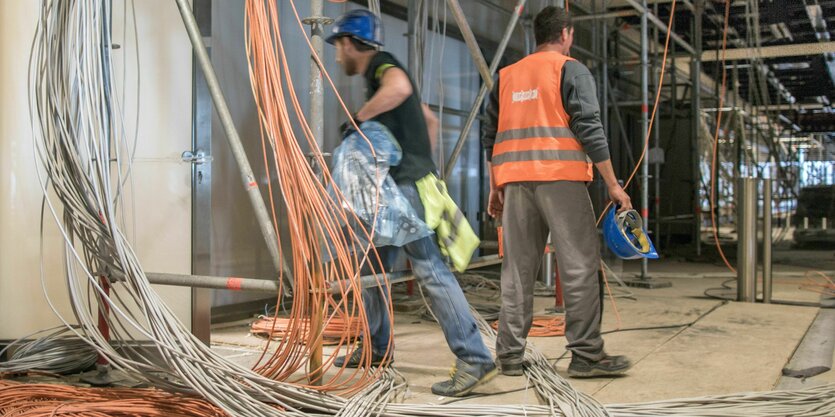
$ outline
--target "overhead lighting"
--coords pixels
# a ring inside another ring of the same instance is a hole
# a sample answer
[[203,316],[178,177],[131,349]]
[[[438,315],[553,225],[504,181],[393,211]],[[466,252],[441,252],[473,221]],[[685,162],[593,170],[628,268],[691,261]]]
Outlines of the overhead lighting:
[[784,143],[801,142],[805,142],[809,141],[809,137],[802,137],[793,136],[789,137],[783,137],[779,138],[779,142]]
[[773,37],[777,40],[782,40],[786,39],[790,41],[794,40],[792,35],[787,26],[784,22],[777,24],[770,24],[769,29],[771,32]]
[[807,69],[811,67],[810,62],[806,61],[801,62],[795,62],[777,63],[772,65],[773,69],[781,71],[788,70],[796,70]]
[[819,22],[823,21],[823,14],[821,6],[817,4],[807,5],[806,8],[807,14],[813,24],[813,25],[816,30],[819,26]]
[[785,22],[782,22],[778,24],[778,26],[784,37],[790,41],[794,41],[794,38]]

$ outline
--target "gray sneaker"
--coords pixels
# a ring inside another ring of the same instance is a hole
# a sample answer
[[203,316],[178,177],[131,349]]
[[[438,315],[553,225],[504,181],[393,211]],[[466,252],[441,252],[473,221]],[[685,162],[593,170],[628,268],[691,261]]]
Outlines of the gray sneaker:
[[627,370],[631,368],[632,364],[629,359],[624,356],[606,356],[602,359],[598,361],[593,361],[576,355],[572,355],[572,359],[569,365],[568,370],[569,376],[577,378],[605,377],[623,375]]
[[467,395],[477,387],[493,379],[498,373],[497,367],[494,363],[478,364],[469,364],[459,359],[458,358],[450,373],[450,380],[442,381],[432,385],[431,390],[433,394],[451,397],[461,397]]

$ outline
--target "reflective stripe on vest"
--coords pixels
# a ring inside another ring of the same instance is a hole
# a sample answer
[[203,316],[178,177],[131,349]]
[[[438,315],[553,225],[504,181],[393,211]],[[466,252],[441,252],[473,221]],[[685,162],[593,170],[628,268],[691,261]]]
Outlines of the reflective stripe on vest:
[[592,165],[569,126],[570,119],[563,106],[561,90],[562,67],[570,58],[555,52],[538,52],[500,71],[499,112],[498,128],[492,156],[492,163],[494,178],[498,186],[513,182],[570,180],[575,181],[592,181]]

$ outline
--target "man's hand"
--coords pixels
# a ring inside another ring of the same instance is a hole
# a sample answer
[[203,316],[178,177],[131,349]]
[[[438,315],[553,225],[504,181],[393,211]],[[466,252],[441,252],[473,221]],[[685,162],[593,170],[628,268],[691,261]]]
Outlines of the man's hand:
[[356,126],[360,126],[362,122],[357,118],[355,114],[352,115],[353,123],[349,120],[343,123],[340,128],[340,131],[342,135],[342,140],[356,131],[354,124],[356,124]]
[[620,206],[618,212],[632,209],[631,199],[627,193],[623,189],[619,184],[615,184],[608,187],[609,196],[612,201]]
[[488,206],[487,210],[489,215],[495,218],[502,215],[504,199],[504,190],[496,188],[491,188],[488,201]]

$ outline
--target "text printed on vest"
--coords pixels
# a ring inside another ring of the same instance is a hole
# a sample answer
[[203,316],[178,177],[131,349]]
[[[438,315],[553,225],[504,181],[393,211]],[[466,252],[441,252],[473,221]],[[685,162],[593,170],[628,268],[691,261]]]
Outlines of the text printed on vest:
[[517,102],[523,102],[533,100],[537,100],[539,96],[538,90],[539,89],[535,88],[530,90],[516,91],[512,92],[512,102],[516,103]]

